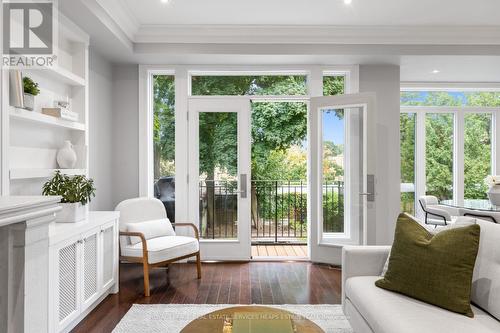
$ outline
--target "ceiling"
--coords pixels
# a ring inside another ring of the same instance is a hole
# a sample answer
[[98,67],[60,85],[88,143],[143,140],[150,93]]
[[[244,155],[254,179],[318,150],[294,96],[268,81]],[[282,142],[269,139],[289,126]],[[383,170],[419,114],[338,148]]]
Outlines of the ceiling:
[[[166,4],[158,0],[121,0],[129,14],[135,18],[140,25],[189,24],[200,24],[291,25],[462,25],[499,25],[500,1],[496,0],[380,0],[353,0],[350,5],[344,4],[343,0],[187,0],[171,0]],[[114,0],[101,0],[104,6],[109,6]]]
[[[469,82],[500,82],[500,0],[467,1],[463,0],[352,0],[350,7],[339,0],[172,0],[167,5],[158,0],[60,0],[59,5],[63,12],[91,35],[91,47],[117,63],[162,64],[268,65],[320,64],[324,65],[347,64],[400,64],[402,81]],[[436,68],[440,73],[433,73]]]

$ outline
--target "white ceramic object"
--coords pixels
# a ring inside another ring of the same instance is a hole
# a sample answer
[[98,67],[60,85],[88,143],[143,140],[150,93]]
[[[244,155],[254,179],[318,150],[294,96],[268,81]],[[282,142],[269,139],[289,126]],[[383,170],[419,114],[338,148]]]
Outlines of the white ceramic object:
[[79,203],[61,203],[62,210],[56,213],[56,222],[61,223],[73,223],[85,220],[88,214],[88,205],[83,205]]
[[487,193],[488,195],[488,197],[492,205],[496,206],[500,206],[500,185],[492,185]]
[[63,147],[57,151],[57,162],[60,168],[65,169],[70,169],[74,167],[77,161],[77,156],[75,151],[74,151],[72,143],[68,140],[66,140]]

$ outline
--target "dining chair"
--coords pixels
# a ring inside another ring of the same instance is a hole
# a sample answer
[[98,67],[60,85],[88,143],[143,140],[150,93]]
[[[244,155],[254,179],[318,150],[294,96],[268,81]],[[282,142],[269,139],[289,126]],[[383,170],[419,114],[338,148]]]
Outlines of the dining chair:
[[[155,198],[135,198],[123,201],[116,206],[115,210],[120,212],[119,232],[120,260],[130,262],[143,264],[144,277],[144,296],[150,296],[149,277],[150,269],[156,267],[166,267],[173,262],[192,257],[196,257],[197,271],[197,278],[201,280],[201,267],[198,230],[193,223],[171,223],[167,217],[165,207],[161,201]],[[194,231],[194,237],[180,236],[176,234],[176,230],[186,227]]]
[[447,210],[445,206],[439,204],[438,198],[434,196],[428,195],[420,196],[418,201],[422,209],[425,214],[425,224],[434,225],[435,227],[440,226],[445,226],[455,221],[456,217],[451,215],[451,213]]

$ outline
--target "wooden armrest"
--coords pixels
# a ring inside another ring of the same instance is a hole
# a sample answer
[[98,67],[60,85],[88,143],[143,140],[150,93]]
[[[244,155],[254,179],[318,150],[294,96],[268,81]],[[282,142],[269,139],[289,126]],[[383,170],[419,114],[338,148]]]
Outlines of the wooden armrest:
[[182,226],[186,226],[190,227],[194,230],[195,236],[199,241],[199,233],[197,227],[192,223],[183,222],[181,223],[172,223],[172,226],[175,227]]
[[142,243],[143,257],[147,258],[147,243],[144,234],[140,232],[136,232],[120,231],[119,234],[119,236],[133,236],[140,237]]

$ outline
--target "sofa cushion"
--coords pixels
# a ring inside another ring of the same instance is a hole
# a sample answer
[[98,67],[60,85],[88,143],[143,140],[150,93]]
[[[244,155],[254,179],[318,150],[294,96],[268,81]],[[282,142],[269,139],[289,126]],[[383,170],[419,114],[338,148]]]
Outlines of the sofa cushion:
[[[199,251],[199,245],[196,238],[180,236],[166,236],[162,237],[159,237],[147,240],[148,256],[148,262],[152,264],[180,257],[194,253]],[[122,247],[121,252],[121,256],[142,257],[142,242],[139,243]]]
[[349,278],[346,282],[346,296],[372,329],[374,333],[435,333],[451,332],[456,333],[469,333],[478,332],[487,333],[500,332],[500,322],[481,309],[473,306],[474,318],[470,318],[414,299],[403,295],[376,287],[374,283],[380,276],[361,276]]
[[491,222],[477,219],[477,223],[481,226],[481,232],[479,248],[473,275],[472,290],[471,298],[472,302],[488,312],[500,320],[500,224],[496,224]]
[[394,241],[391,251],[388,270],[384,277],[376,282],[377,286],[388,290],[395,291],[467,316],[473,316],[470,305],[472,276],[479,245],[480,227],[475,224],[465,227],[449,229],[434,235],[428,231],[409,215],[401,214],[397,222]]
[[[132,223],[127,224],[127,230],[130,232],[139,232],[143,234],[146,240],[158,237],[167,236],[176,236],[175,232],[168,218],[163,219],[153,220],[148,221]],[[140,237],[130,236],[129,242],[133,245],[141,242]]]

